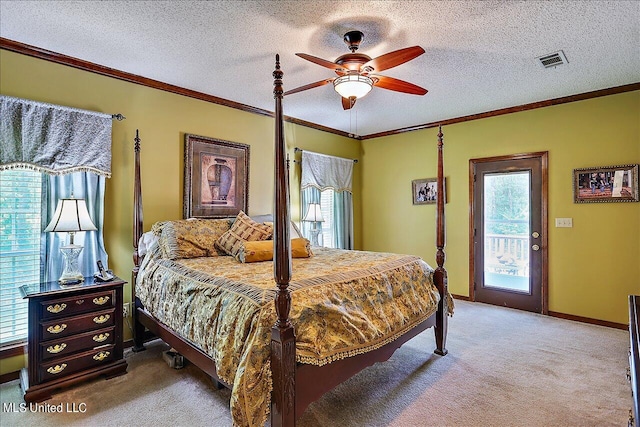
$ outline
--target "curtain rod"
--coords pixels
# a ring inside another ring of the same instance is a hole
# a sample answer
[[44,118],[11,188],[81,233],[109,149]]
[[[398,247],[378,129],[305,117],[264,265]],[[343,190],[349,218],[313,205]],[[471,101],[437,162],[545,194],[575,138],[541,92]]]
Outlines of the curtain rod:
[[[109,113],[104,113],[88,110],[81,109],[59,105],[47,103],[42,102],[28,99],[20,98],[13,97],[5,95],[0,95],[0,101],[16,102],[22,104],[27,104],[36,106],[40,107],[60,109],[67,111],[72,111],[92,115],[105,116]],[[111,114],[111,118],[120,121],[127,119],[125,116],[119,113]]]
[[[296,147],[294,147],[294,152],[303,152],[304,150],[300,148]],[[355,163],[358,163],[358,159],[346,159],[348,160],[352,160],[354,164]],[[301,162],[294,159],[293,162],[295,163],[299,163]],[[320,153],[319,154],[325,155],[331,157],[338,157],[336,156],[332,156]]]

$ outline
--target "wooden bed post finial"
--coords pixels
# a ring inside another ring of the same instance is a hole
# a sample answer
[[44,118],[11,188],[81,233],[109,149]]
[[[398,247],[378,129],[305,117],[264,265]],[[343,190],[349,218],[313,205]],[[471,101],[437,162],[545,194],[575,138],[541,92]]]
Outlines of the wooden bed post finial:
[[279,59],[279,54],[276,54],[275,69],[272,74],[274,78],[274,88],[273,92],[274,94],[274,98],[278,98],[282,99],[283,93],[284,93],[283,86],[282,76],[285,74],[281,71]]
[[273,72],[274,82],[275,114],[275,180],[274,185],[275,201],[274,224],[274,277],[277,287],[275,302],[277,318],[276,322],[272,329],[271,340],[271,365],[273,386],[271,408],[271,427],[295,426],[295,387],[296,363],[295,332],[289,318],[291,307],[291,294],[288,288],[292,271],[290,231],[289,181],[284,133],[283,113],[282,109],[283,87],[282,78],[284,74],[280,68],[279,55],[276,55],[276,64]]

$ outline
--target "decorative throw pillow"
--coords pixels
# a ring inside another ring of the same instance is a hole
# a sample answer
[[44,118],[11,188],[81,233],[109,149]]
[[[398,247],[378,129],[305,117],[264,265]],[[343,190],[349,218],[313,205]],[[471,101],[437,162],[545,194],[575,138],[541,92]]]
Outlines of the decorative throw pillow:
[[192,219],[188,220],[181,220],[160,222],[153,225],[152,230],[158,237],[158,243],[160,247],[163,258],[174,260],[183,258],[207,257],[220,255],[215,247],[215,243],[219,237],[230,229],[232,219]]
[[229,230],[220,236],[216,241],[215,246],[227,254],[237,258],[239,252],[244,242],[249,241],[255,241],[266,240],[270,238],[273,231],[272,226],[258,223],[254,221],[241,210],[235,221]]
[[[269,224],[273,226],[273,214],[262,214],[260,215],[252,215],[251,218],[255,221],[260,223]],[[294,221],[290,221],[290,239],[301,237],[303,236],[299,229],[296,225]]]
[[[258,241],[244,242],[238,254],[237,258],[240,262],[245,263],[268,261],[273,259],[274,240],[267,240],[265,241]],[[291,240],[291,250],[293,258],[307,258],[313,255],[309,241],[304,238],[295,238]]]

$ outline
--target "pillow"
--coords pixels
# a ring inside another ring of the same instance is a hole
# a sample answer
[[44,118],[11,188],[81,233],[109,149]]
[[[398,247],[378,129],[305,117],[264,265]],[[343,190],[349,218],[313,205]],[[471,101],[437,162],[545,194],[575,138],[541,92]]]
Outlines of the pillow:
[[[273,214],[262,214],[264,215],[251,216],[252,219],[257,222],[267,224],[273,226]],[[290,223],[290,239],[299,238],[303,238],[302,234],[296,224],[292,220]]]
[[272,235],[273,230],[271,226],[258,223],[253,220],[241,210],[235,221],[229,230],[220,236],[215,242],[215,246],[227,254],[237,258],[239,252],[244,242],[249,241],[259,241],[269,239]]
[[158,241],[158,236],[154,232],[150,231],[142,234],[139,240],[138,245],[138,256],[142,257],[146,255],[150,250]]
[[160,222],[153,225],[152,230],[158,237],[158,243],[160,247],[163,258],[174,260],[182,258],[190,258],[216,256],[220,255],[215,247],[215,243],[219,237],[229,230],[231,225],[231,219],[190,219],[188,220],[181,220]]
[[[274,240],[267,240],[265,241],[256,241],[246,242],[242,245],[237,258],[240,262],[245,263],[264,261],[268,261],[273,259],[273,254]],[[307,258],[313,255],[309,241],[304,238],[295,238],[291,240],[291,250],[293,258]]]

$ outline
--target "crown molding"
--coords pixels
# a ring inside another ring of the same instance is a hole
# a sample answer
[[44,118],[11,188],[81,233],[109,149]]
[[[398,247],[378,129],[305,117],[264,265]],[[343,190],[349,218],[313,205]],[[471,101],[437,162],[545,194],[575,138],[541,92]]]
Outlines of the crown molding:
[[[178,86],[111,68],[37,47],[0,37],[0,48],[17,53],[41,59],[128,82],[232,108],[247,112],[270,117],[275,117],[273,112]],[[511,107],[423,124],[366,135],[359,136],[304,120],[287,116],[283,118],[287,122],[353,139],[364,140],[394,135],[446,125],[492,117],[556,105],[616,94],[640,90],[640,82],[568,96]]]
[[361,139],[363,140],[399,134],[407,132],[464,122],[492,117],[524,111],[578,101],[627,92],[640,90],[640,82],[573,95],[506,108],[465,116],[398,129],[372,134],[362,136]]
[[[270,111],[207,94],[156,80],[111,68],[80,59],[0,37],[0,48],[9,51],[40,59],[109,77],[128,82],[180,95],[232,108],[247,112],[270,117],[274,117],[274,113]],[[285,115],[284,120],[288,122],[330,133],[350,138],[350,134],[331,128]]]

